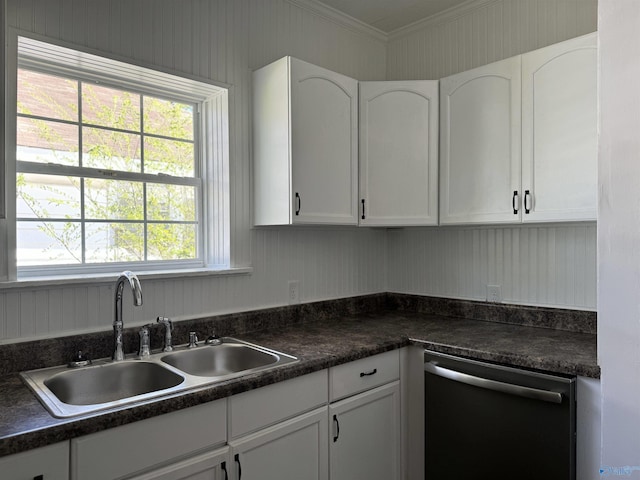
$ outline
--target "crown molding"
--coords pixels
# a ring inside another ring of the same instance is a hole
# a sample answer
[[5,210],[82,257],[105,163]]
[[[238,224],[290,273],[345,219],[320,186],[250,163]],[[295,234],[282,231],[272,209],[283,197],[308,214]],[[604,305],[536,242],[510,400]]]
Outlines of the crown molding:
[[388,41],[388,35],[384,32],[344,13],[317,0],[287,0],[288,3],[298,6],[310,12],[326,19],[357,33],[366,35],[386,44]]
[[455,6],[433,15],[419,20],[408,25],[394,30],[387,35],[388,40],[391,41],[421,30],[438,25],[444,24],[466,15],[476,10],[502,0],[469,0],[459,5]]

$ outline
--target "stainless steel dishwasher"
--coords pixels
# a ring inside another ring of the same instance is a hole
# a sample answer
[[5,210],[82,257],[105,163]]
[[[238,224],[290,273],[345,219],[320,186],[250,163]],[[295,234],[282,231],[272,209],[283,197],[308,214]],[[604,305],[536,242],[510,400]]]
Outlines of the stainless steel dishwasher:
[[562,377],[495,365],[429,351],[425,351],[425,480],[541,480],[575,480],[575,377]]

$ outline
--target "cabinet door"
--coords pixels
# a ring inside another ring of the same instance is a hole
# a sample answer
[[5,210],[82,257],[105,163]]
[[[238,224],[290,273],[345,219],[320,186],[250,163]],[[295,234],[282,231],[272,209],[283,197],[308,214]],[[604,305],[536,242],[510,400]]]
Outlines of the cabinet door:
[[0,458],[0,477],[4,480],[30,480],[40,478],[44,480],[69,480],[69,442],[62,442],[56,444],[43,447]]
[[523,86],[523,106],[522,129],[523,155],[522,188],[524,193],[523,220],[535,222],[573,220],[595,220],[597,215],[597,41],[596,33],[543,48],[522,56]]
[[327,406],[321,408],[229,443],[231,447],[234,461],[231,478],[238,480],[280,480],[284,479],[307,480],[328,480],[328,462],[327,443],[328,427]]
[[400,434],[399,383],[398,381],[332,404],[329,408],[332,424],[332,430],[330,442],[330,480],[391,480],[400,478]]
[[139,476],[132,477],[128,480],[228,480],[229,476],[229,470],[232,466],[230,461],[229,448],[225,447],[215,451],[204,453]]
[[440,80],[440,123],[440,176],[440,224],[473,223],[499,223],[520,222],[520,187],[521,149],[520,132],[521,92],[520,55],[512,58],[467,71]]
[[291,156],[292,180],[292,220],[297,223],[357,224],[357,104],[358,82],[352,78],[291,58],[291,138],[292,152]]
[[359,94],[360,168],[360,225],[375,226],[404,225],[437,225],[438,176],[438,81],[405,81],[401,82],[361,82]]

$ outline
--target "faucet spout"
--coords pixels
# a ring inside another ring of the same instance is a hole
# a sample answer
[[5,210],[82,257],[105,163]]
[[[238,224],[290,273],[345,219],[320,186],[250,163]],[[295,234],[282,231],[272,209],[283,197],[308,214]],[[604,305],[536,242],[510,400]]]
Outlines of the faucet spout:
[[113,324],[114,334],[114,346],[113,361],[119,361],[124,360],[123,345],[123,329],[122,300],[123,292],[125,283],[128,283],[132,290],[134,306],[142,306],[142,292],[139,280],[133,272],[129,271],[123,271],[117,281],[115,287],[115,316]]

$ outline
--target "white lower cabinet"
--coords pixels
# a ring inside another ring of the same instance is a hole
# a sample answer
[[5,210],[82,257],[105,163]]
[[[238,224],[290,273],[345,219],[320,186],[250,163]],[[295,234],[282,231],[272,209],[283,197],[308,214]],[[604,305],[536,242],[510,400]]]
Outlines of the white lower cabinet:
[[69,442],[67,441],[0,458],[0,477],[4,480],[69,480]]
[[[181,476],[177,473],[184,466],[180,462],[206,452],[212,452],[225,446],[227,435],[227,399],[222,399],[189,408],[77,438],[71,441],[71,480],[109,480],[129,478],[156,478],[145,474],[165,467],[169,468],[164,478],[215,478],[199,471]],[[171,468],[175,470],[173,477],[170,472]],[[213,464],[210,469],[216,469]]]
[[602,466],[600,462],[602,419],[601,395],[602,396],[600,379],[589,378],[578,376],[576,382],[576,478],[580,480],[599,480],[603,477],[599,473]]
[[335,367],[330,370],[330,398],[329,413],[331,424],[329,455],[330,480],[399,480],[401,475],[400,357],[398,349]]
[[330,480],[392,480],[400,478],[400,391],[399,381],[392,383],[335,403],[330,406],[329,413],[333,424],[330,443]]
[[229,443],[233,460],[230,476],[231,480],[271,479],[328,480],[328,415],[327,411],[328,395],[328,371],[324,370],[229,397]]
[[325,406],[229,443],[234,460],[232,480],[280,480],[285,479],[308,480],[328,480],[328,453],[327,440],[328,424],[327,407]]
[[229,446],[224,448],[194,456],[153,471],[137,476],[129,478],[131,480],[229,480],[229,471],[232,466],[230,461]]

